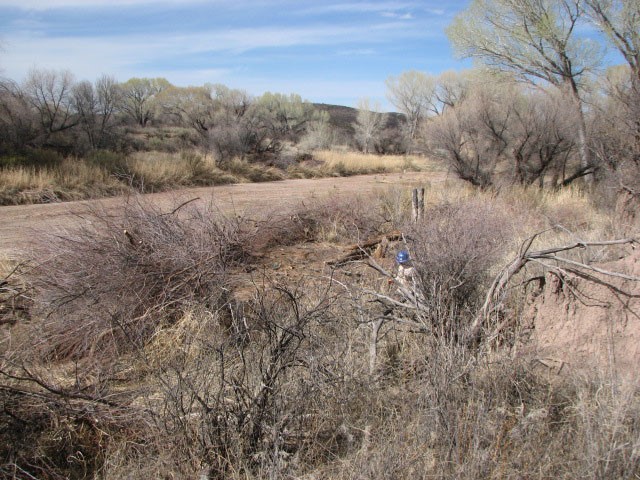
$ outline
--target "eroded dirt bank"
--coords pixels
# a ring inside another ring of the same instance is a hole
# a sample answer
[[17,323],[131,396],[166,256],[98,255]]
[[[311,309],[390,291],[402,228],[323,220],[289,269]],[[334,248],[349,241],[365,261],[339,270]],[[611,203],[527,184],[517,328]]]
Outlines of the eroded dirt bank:
[[[530,307],[528,318],[534,328],[530,347],[541,362],[561,373],[587,374],[614,381],[619,380],[640,384],[638,368],[640,361],[640,286],[637,281],[596,273],[584,278],[575,277],[562,280],[555,274],[547,272],[543,288]],[[610,272],[615,272],[634,277],[640,277],[640,251],[636,248],[619,260],[597,265],[600,269]]]

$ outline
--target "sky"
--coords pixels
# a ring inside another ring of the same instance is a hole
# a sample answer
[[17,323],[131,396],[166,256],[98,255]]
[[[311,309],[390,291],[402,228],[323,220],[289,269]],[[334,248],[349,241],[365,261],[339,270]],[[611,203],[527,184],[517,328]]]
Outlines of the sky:
[[468,0],[313,0],[0,0],[0,75],[22,82],[31,69],[69,70],[77,80],[93,81],[103,74],[111,75],[121,82],[133,77],[164,77],[176,86],[200,86],[206,83],[220,83],[258,96],[267,91],[287,94],[296,93],[313,102],[355,106],[360,98],[368,98],[388,111],[391,107],[386,98],[385,80],[410,69],[437,74],[450,69],[460,70],[470,65],[455,59],[444,31],[455,15],[468,4]]

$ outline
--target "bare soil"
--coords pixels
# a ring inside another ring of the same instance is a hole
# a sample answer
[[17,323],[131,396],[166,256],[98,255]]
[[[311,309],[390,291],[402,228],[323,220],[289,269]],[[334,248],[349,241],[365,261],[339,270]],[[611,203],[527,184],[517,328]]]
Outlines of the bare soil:
[[[273,182],[242,184],[186,189],[178,191],[144,195],[146,201],[151,201],[159,208],[171,209],[183,202],[195,199],[199,202],[212,203],[225,212],[257,218],[264,214],[286,211],[300,205],[306,200],[316,198],[337,197],[381,191],[393,186],[412,186],[443,182],[448,177],[442,173],[411,172],[313,179],[288,180]],[[126,196],[99,200],[50,204],[0,207],[0,258],[18,259],[29,249],[35,239],[43,232],[63,232],[88,221],[83,215],[91,208],[100,206],[117,213],[127,200]]]
[[[575,373],[591,375],[616,381],[626,381],[640,385],[638,366],[640,359],[640,285],[634,281],[593,273],[590,279],[575,277],[561,281],[555,274],[547,274],[542,290],[532,303],[526,316],[533,326],[532,342],[530,346],[541,363],[556,370],[557,373]],[[634,250],[618,260],[598,265],[603,270],[621,273],[640,278],[640,251]]]

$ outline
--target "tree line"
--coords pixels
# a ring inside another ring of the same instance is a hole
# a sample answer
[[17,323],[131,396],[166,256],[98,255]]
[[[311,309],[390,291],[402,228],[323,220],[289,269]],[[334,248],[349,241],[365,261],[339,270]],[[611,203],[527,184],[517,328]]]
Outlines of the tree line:
[[279,152],[284,142],[296,140],[308,129],[317,128],[328,121],[328,115],[319,111],[295,94],[287,95],[268,92],[258,97],[253,97],[244,91],[217,84],[208,84],[198,87],[178,87],[163,78],[133,78],[121,84],[112,77],[104,75],[94,82],[85,81],[75,82],[71,72],[34,69],[21,84],[4,78],[0,83],[0,152],[4,155],[20,153],[27,149],[42,148],[56,150],[65,154],[83,155],[90,151],[102,149],[124,150],[137,148],[128,133],[143,133],[151,127],[176,127],[182,136],[186,146],[202,148],[212,151],[222,163],[236,156],[265,155]]

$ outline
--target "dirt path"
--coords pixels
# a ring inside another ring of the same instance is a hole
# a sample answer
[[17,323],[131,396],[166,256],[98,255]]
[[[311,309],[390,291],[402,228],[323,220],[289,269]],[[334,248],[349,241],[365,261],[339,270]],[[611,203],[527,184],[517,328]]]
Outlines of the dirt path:
[[[198,197],[203,202],[212,201],[224,211],[235,211],[240,215],[250,212],[251,216],[265,212],[282,211],[312,197],[341,196],[352,194],[364,194],[394,186],[409,186],[426,182],[437,183],[445,180],[445,173],[412,173],[402,174],[386,174],[316,179],[289,180],[274,182],[230,185],[188,189],[177,191],[145,195],[146,199],[152,201],[160,208],[169,208],[183,201]],[[81,214],[86,211],[88,205],[102,204],[109,209],[117,210],[125,200],[124,196],[86,202],[70,202],[54,204],[0,207],[0,257],[19,258],[29,247],[33,238],[40,232],[70,228],[82,220]]]

